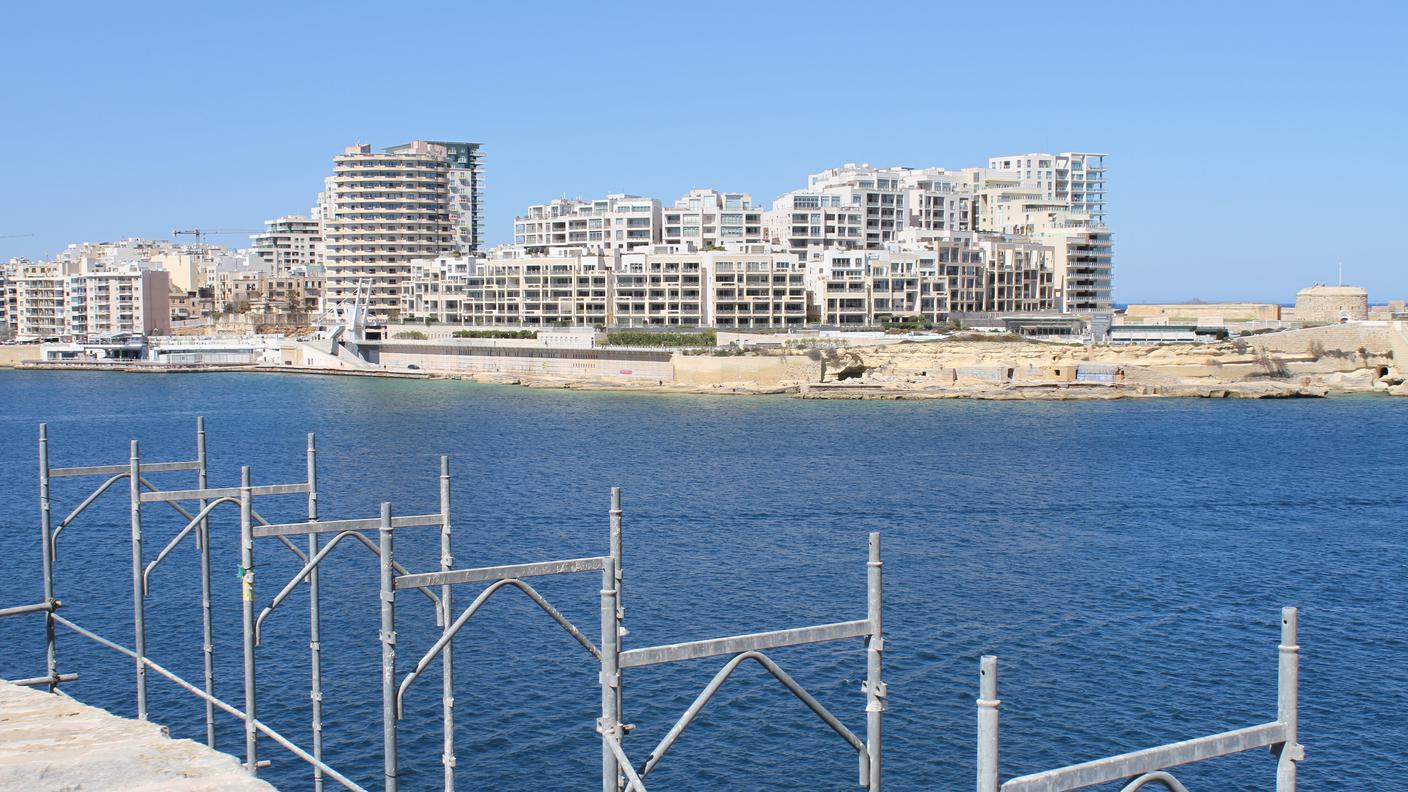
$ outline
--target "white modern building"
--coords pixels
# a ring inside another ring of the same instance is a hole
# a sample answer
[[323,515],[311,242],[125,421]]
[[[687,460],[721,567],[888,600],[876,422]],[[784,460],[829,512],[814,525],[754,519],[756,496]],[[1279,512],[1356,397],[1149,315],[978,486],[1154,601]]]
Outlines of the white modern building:
[[1105,226],[1105,205],[1106,183],[1104,160],[1107,154],[1090,152],[1063,152],[1059,153],[1033,153],[993,157],[989,159],[988,170],[1012,174],[1041,190],[1043,196],[1075,211],[1090,214],[1093,225]]
[[534,254],[542,254],[557,251],[584,249],[628,251],[661,243],[663,236],[661,203],[656,199],[624,194],[613,194],[599,200],[559,199],[543,204],[530,206],[525,214],[515,218],[514,243]]
[[676,201],[673,207],[663,210],[663,242],[668,245],[682,246],[691,245],[700,249],[718,248],[729,242],[760,243],[764,241],[762,209],[754,205],[751,196],[746,193],[720,193],[711,189],[694,189]]

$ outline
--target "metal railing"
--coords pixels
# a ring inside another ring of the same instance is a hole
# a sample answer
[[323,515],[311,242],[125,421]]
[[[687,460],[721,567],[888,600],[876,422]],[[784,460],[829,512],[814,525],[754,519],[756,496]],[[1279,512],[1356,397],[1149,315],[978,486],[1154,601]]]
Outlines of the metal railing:
[[1294,792],[1296,785],[1296,763],[1304,758],[1304,747],[1297,742],[1298,716],[1299,656],[1296,608],[1283,608],[1279,650],[1277,719],[1271,722],[1026,775],[1001,782],[999,772],[999,710],[997,657],[989,655],[981,658],[978,727],[977,792],[1064,792],[1128,779],[1121,792],[1132,792],[1155,783],[1175,792],[1188,791],[1168,770],[1176,767],[1234,753],[1269,747],[1277,757],[1276,792]]
[[[442,781],[447,792],[456,784],[453,641],[494,594],[512,587],[525,595],[584,649],[599,672],[601,711],[595,727],[600,739],[603,792],[646,792],[645,781],[730,677],[745,662],[757,663],[842,739],[858,760],[858,786],[871,792],[882,789],[882,734],[888,694],[883,675],[883,568],[879,533],[869,534],[865,617],[795,628],[640,647],[625,647],[623,516],[620,488],[611,489],[608,553],[599,556],[455,569],[452,542],[449,458],[440,457],[438,512],[395,516],[390,502],[383,502],[377,517],[328,520],[319,515],[315,436],[307,435],[305,481],[255,486],[249,466],[242,467],[238,487],[212,487],[208,483],[205,422],[197,418],[195,460],[143,463],[134,439],[126,464],[50,468],[47,426],[38,427],[42,601],[0,609],[0,617],[42,613],[45,625],[45,675],[12,682],[56,691],[78,674],[59,673],[55,632],[59,626],[133,660],[138,719],[147,719],[147,671],[166,679],[205,702],[206,743],[216,748],[215,715],[217,709],[243,723],[245,768],[252,776],[269,763],[258,759],[261,735],[311,766],[314,790],[321,792],[326,778],[357,792],[366,790],[324,761],[319,568],[333,551],[350,540],[378,557],[384,790],[395,792],[400,781],[397,724],[405,716],[405,694],[437,659],[441,661]],[[1277,792],[1294,792],[1296,764],[1304,755],[1297,739],[1298,652],[1295,608],[1283,612],[1278,716],[1274,722],[999,782],[997,658],[982,658],[978,723],[978,792],[1062,792],[1132,777],[1126,792],[1152,784],[1186,792],[1167,769],[1212,757],[1269,746],[1278,753]],[[134,633],[131,649],[59,615],[53,583],[59,536],[105,493],[123,479],[128,483]],[[258,719],[257,656],[264,622],[305,582],[309,592],[311,750],[306,750]],[[186,681],[146,655],[146,605],[157,569],[188,536],[197,544],[202,619],[203,685]],[[729,658],[641,763],[632,763],[624,739],[634,728],[623,717],[625,670],[714,657]],[[215,696],[209,518],[218,508],[235,505],[240,514],[240,602],[242,614],[242,708]],[[765,653],[769,649],[863,638],[866,658],[864,736],[857,734]],[[600,573],[598,642],[591,638],[526,581],[532,577]],[[407,674],[397,675],[396,605],[398,592],[415,589],[432,601],[440,634]],[[299,569],[260,610],[255,609],[255,541],[274,539],[300,560]],[[439,528],[440,563],[434,571],[412,572],[395,559],[396,530]],[[161,502],[183,517],[184,525],[149,561],[144,542],[144,505]],[[56,527],[52,522],[53,478],[104,477]],[[254,509],[255,499],[296,495],[306,497],[306,519],[272,524]],[[159,489],[147,476],[183,472],[196,474],[193,489]],[[466,584],[484,585],[466,608],[454,617],[454,588]],[[290,539],[305,536],[305,550]]]

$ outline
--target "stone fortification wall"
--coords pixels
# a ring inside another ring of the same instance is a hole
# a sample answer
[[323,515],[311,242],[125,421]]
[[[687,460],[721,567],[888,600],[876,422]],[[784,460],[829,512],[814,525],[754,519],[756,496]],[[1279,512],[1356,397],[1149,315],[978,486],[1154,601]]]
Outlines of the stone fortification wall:
[[403,369],[415,366],[424,371],[475,372],[552,377],[674,381],[670,350],[598,349],[565,349],[504,347],[462,343],[453,344],[428,341],[394,340],[382,342],[367,342],[363,347],[368,363],[390,369]]
[[804,355],[741,356],[685,355],[676,353],[672,360],[675,382],[688,385],[705,386],[745,383],[766,387],[771,387],[786,383],[816,383],[822,380],[822,361]]

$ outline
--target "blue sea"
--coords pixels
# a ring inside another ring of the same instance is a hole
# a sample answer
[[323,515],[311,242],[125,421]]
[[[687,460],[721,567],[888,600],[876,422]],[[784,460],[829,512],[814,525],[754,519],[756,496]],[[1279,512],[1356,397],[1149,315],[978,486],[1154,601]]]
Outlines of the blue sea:
[[[891,791],[973,789],[979,656],[1000,657],[1003,778],[1275,719],[1280,607],[1301,608],[1303,790],[1385,790],[1402,786],[1408,720],[1408,399],[1352,397],[1296,401],[1137,400],[1114,402],[852,402],[565,392],[461,383],[255,374],[152,375],[0,371],[0,569],[6,606],[40,598],[35,440],[37,423],[48,422],[53,466],[125,464],[134,438],[147,462],[192,459],[196,416],[207,419],[212,486],[233,486],[247,463],[257,484],[303,481],[306,432],[317,433],[322,518],[376,517],[381,500],[403,515],[437,510],[439,454],[451,455],[456,565],[477,566],[606,554],[610,486],[624,490],[626,648],[865,617],[866,532],[883,532],[886,612],[886,782]],[[525,598],[507,590],[475,616],[456,641],[458,778],[460,789],[581,790],[599,788],[598,695],[594,660]],[[648,779],[650,790],[854,790],[857,759],[844,743],[756,665],[738,672]],[[368,788],[381,788],[377,561],[363,548],[344,542],[322,573],[326,759]],[[107,495],[59,538],[56,590],[66,616],[128,646],[132,641],[126,484]],[[260,717],[300,744],[310,746],[306,588],[272,614],[259,650]],[[154,573],[148,607],[148,652],[160,663],[199,684],[201,663],[196,553],[187,541]],[[641,762],[724,661],[718,658],[625,672],[626,749]],[[772,656],[846,723],[863,735],[865,654],[859,640],[773,651]],[[212,516],[219,696],[241,703],[237,509]],[[66,689],[79,700],[132,716],[132,662],[60,628],[60,670],[83,675]],[[440,789],[439,664],[412,690],[400,729],[403,790]],[[1272,790],[1276,760],[1261,750],[1190,767],[1177,774],[1193,790]],[[0,676],[43,674],[41,616],[0,621]],[[538,589],[591,636],[598,634],[598,575],[542,579]],[[418,593],[401,594],[398,609],[399,668],[404,675],[437,636],[432,609]],[[179,737],[204,738],[202,704],[150,674],[152,716]],[[271,540],[260,540],[255,604],[262,607],[298,566],[293,555]],[[415,572],[436,568],[439,536],[430,528],[397,531],[398,558]],[[284,790],[311,789],[308,767],[266,739],[267,778]],[[159,503],[143,507],[148,559],[185,523]],[[68,513],[98,480],[56,479],[54,520]],[[302,496],[261,498],[255,507],[274,522],[304,519]],[[238,723],[221,715],[218,746],[235,754],[244,748]],[[193,487],[191,474],[164,473],[159,487]],[[461,586],[456,603],[466,606],[476,589]]]

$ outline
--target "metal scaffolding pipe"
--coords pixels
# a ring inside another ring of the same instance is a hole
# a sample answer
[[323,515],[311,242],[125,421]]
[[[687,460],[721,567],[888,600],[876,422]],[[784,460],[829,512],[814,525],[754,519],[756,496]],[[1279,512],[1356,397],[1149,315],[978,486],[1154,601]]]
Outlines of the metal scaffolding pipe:
[[886,705],[887,693],[886,684],[883,680],[883,654],[884,645],[883,628],[881,539],[879,532],[870,532],[869,537],[869,553],[867,583],[868,619],[871,625],[871,632],[866,638],[867,670],[866,690],[868,779],[867,788],[870,792],[881,792],[882,762],[882,720]]
[[1000,792],[999,764],[1000,752],[999,714],[1000,701],[998,697],[998,665],[996,656],[984,655],[980,662],[980,694],[977,701],[978,717],[977,792]]
[[[452,643],[447,643],[443,649],[442,674],[442,762],[445,792],[454,792],[456,766],[453,711],[454,707],[454,671]],[[440,539],[440,568],[443,573],[453,569],[453,560],[451,512],[451,485],[449,457],[443,454],[440,458],[440,507],[442,519]],[[448,583],[441,587],[439,621],[442,626],[449,624],[453,603],[453,587]],[[400,697],[398,689],[396,717],[400,718]]]
[[[201,518],[197,530],[202,626],[203,683],[205,693],[212,698],[214,693],[214,656],[211,565],[211,553],[208,520]],[[208,463],[206,447],[206,433],[204,419],[197,416],[197,487],[204,490],[208,485]],[[212,749],[216,748],[216,736],[213,704],[208,698],[205,702],[205,719],[206,743]],[[203,499],[198,502],[198,509],[204,510],[208,502]]]
[[622,732],[617,705],[620,680],[618,664],[619,656],[619,629],[616,611],[614,563],[602,568],[602,587],[600,592],[601,632],[601,663],[600,678],[602,714],[598,726],[602,741],[602,792],[618,792],[620,788],[620,766],[630,767],[630,763],[617,756],[624,756],[620,743]]
[[[143,662],[152,670],[176,684],[183,689],[212,704],[219,709],[247,724],[252,722],[257,730],[267,736],[305,762],[320,764],[324,773],[354,792],[368,791],[334,769],[318,760],[270,727],[256,719],[251,719],[235,707],[216,697],[208,695],[192,684],[150,659]],[[135,659],[135,652],[86,629],[62,617],[55,616],[55,622],[94,642]]]
[[[322,762],[322,722],[320,588],[319,571],[315,564],[309,575],[309,632],[311,727],[313,757]],[[316,449],[314,433],[308,433],[306,453],[306,479],[309,489],[307,499],[307,518],[310,523],[318,520]],[[305,563],[319,555],[319,538],[317,532],[310,532],[307,537],[307,555]],[[315,763],[313,769],[314,792],[323,792],[324,784],[322,769]],[[267,609],[258,616],[261,621],[267,613]],[[256,621],[256,643],[258,640],[258,621]]]
[[1298,613],[1296,607],[1283,608],[1281,623],[1281,641],[1278,648],[1279,659],[1278,672],[1278,719],[1284,726],[1284,741],[1280,747],[1278,758],[1276,792],[1295,792],[1296,786],[1297,764],[1304,756],[1304,749],[1298,742],[1298,686],[1299,670]]
[[394,536],[391,517],[391,504],[385,501],[381,505],[381,527],[379,531],[380,604],[381,622],[380,636],[382,655],[382,700],[385,792],[396,792],[398,783],[397,735],[396,710],[395,601],[394,574],[392,566],[394,550]]
[[256,718],[256,664],[253,628],[253,609],[254,575],[252,521],[252,489],[250,485],[250,468],[244,465],[241,469],[241,483],[238,491],[241,516],[240,534],[241,556],[240,568],[244,682],[245,712],[248,717],[245,725],[246,771],[257,777],[258,768],[257,751],[257,731],[252,723]]
[[143,553],[142,548],[142,525],[139,445],[137,439],[130,442],[129,480],[130,500],[130,530],[134,627],[134,636],[137,719],[147,720],[146,666],[142,662],[145,657],[145,607],[143,593],[142,570]]

